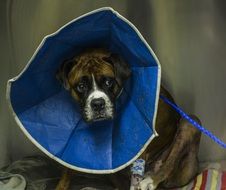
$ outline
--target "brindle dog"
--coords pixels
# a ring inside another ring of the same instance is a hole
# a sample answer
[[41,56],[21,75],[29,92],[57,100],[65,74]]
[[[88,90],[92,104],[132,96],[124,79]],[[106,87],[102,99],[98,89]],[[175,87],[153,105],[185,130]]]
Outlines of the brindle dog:
[[[156,130],[159,135],[150,144],[141,157],[146,160],[146,171],[145,178],[140,183],[140,189],[143,190],[161,188],[165,188],[180,187],[187,184],[196,176],[198,169],[198,160],[197,156],[201,133],[183,118],[168,105],[159,98],[156,126]],[[114,104],[122,89],[125,81],[131,74],[129,67],[120,57],[105,50],[101,49],[94,49],[86,51],[72,59],[63,63],[58,72],[57,77],[63,84],[66,89],[70,91],[75,100],[80,103],[84,119],[88,122],[94,122],[98,120],[111,119],[114,117]],[[130,173],[129,167],[114,174],[105,175],[118,190],[128,190],[130,187]],[[75,172],[66,168],[56,190],[65,190],[69,189],[71,179]],[[172,101],[174,101],[170,94],[161,86],[160,94],[166,97]],[[198,122],[201,122],[194,116],[190,116]]]
[[109,119],[113,119],[114,115],[114,106],[116,99],[119,95],[122,90],[123,85],[126,80],[130,76],[131,72],[128,66],[122,59],[122,58],[103,49],[91,49],[86,51],[72,59],[68,60],[62,64],[57,74],[57,78],[63,83],[65,88],[71,92],[72,97],[80,104],[82,112],[83,118],[88,122],[92,122],[96,121]]

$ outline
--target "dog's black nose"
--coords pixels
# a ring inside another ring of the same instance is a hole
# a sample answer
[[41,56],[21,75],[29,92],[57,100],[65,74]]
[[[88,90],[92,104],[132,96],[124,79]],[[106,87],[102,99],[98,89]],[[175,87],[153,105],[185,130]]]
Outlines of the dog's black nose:
[[104,109],[105,105],[105,100],[102,98],[96,98],[98,99],[93,99],[91,102],[91,106],[94,111],[100,111]]

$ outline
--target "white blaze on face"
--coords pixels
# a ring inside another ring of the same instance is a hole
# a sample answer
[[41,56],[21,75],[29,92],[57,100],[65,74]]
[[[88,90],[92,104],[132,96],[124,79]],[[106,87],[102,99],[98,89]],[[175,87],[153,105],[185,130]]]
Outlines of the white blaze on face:
[[[113,105],[110,99],[105,92],[104,92],[100,89],[98,87],[95,80],[94,76],[92,74],[92,88],[91,92],[88,97],[85,103],[84,109],[84,113],[88,121],[94,120],[97,119],[98,121],[98,117],[105,119],[108,119],[113,118]],[[101,98],[105,101],[105,107],[101,113],[95,113],[92,108],[91,105],[92,100],[97,99],[98,99]]]

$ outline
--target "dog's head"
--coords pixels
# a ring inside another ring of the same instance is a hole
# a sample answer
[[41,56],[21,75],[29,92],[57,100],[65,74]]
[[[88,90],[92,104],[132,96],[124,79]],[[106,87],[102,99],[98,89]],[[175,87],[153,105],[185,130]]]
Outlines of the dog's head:
[[120,94],[123,88],[124,82],[130,77],[131,71],[127,63],[125,63],[121,57],[115,54],[113,54],[103,49],[93,49],[84,52],[70,60],[64,62],[59,69],[57,73],[57,77],[61,82],[65,88],[70,91],[73,98],[80,103],[84,119],[88,122],[92,122],[101,120],[112,119],[114,118],[115,101]]

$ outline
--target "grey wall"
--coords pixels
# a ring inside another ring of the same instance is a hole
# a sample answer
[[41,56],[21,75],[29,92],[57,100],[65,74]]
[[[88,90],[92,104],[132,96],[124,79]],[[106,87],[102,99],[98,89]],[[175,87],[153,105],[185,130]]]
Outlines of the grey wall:
[[[213,132],[219,137],[226,142],[226,87],[225,83],[226,79],[226,7],[226,1],[218,0],[185,0],[157,1],[152,1],[153,16],[152,31],[153,36],[150,36],[154,42],[156,52],[162,65],[163,74],[162,72],[163,81],[174,96],[180,106],[188,113],[194,113],[198,115],[205,127]],[[214,143],[210,139],[203,136],[201,141],[200,158],[203,160],[216,160],[226,158],[226,151],[221,148]]]
[[[156,53],[162,65],[163,74],[162,72],[163,82],[174,96],[179,104],[186,112],[198,114],[204,125],[218,136],[226,141],[226,120],[224,116],[226,113],[226,88],[224,84],[226,69],[226,38],[225,34],[226,26],[225,4],[223,0],[201,0],[197,1],[193,0],[148,0],[139,1],[119,0],[101,0],[97,1],[89,0],[78,1],[70,0],[38,0],[2,0],[0,3],[0,55],[1,59],[0,70],[0,122],[0,166],[12,160],[31,154],[40,153],[21,132],[16,125],[8,111],[5,99],[5,86],[8,79],[18,74],[28,61],[44,36],[53,32],[69,21],[82,14],[97,8],[104,6],[111,6],[133,22],[151,45]],[[214,160],[221,159],[226,157],[226,151],[224,151],[207,138],[203,137],[201,142],[200,157],[203,160]]]
[[9,76],[10,70],[10,68],[9,59],[7,55],[10,50],[9,49],[9,42],[7,38],[6,37],[7,31],[6,24],[6,20],[5,16],[6,12],[5,6],[5,2],[0,1],[0,53],[1,62],[0,65],[0,166],[8,162],[9,158],[9,125],[10,127],[9,120],[9,115],[7,111],[7,107],[5,99],[5,89],[6,85],[5,82]]

